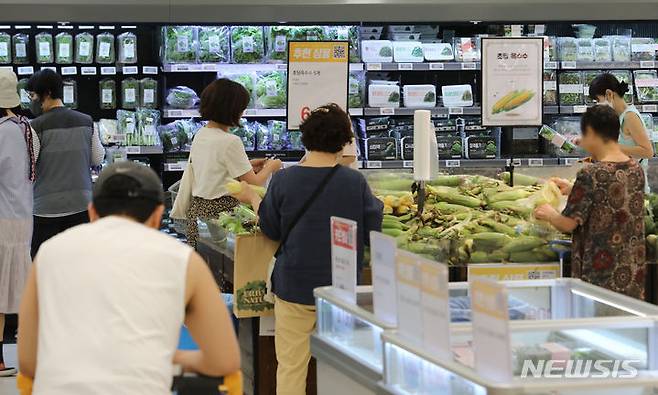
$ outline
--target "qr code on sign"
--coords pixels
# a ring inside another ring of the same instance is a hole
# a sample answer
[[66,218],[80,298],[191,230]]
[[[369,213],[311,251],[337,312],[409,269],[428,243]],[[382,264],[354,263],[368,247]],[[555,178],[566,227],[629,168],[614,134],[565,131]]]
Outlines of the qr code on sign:
[[345,53],[345,47],[343,46],[338,46],[338,45],[333,47],[333,57],[339,59],[345,58],[346,54]]
[[542,278],[541,277],[541,273],[538,271],[529,271],[528,274],[528,279],[533,280]]

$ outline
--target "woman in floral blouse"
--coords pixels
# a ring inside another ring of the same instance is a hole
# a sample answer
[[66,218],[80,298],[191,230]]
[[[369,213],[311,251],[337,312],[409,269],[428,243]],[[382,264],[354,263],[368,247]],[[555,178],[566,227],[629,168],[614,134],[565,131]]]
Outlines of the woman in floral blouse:
[[572,233],[573,242],[572,259],[572,276],[602,287],[640,299],[644,298],[645,282],[644,191],[645,178],[641,166],[622,151],[618,143],[619,131],[619,118],[611,107],[598,105],[588,109],[581,119],[582,138],[581,146],[589,152],[596,161],[579,172],[573,185],[561,179],[556,181],[564,193],[569,195],[567,206],[561,214],[549,205],[542,205],[535,210],[536,218],[549,221],[558,230]]

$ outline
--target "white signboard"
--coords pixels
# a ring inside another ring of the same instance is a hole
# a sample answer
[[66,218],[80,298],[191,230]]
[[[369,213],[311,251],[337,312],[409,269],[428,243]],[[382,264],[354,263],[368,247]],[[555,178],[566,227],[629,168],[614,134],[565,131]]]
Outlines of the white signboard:
[[331,229],[332,276],[332,284],[346,300],[352,303],[356,304],[357,266],[357,222],[337,217],[331,217],[330,223]]
[[420,258],[422,301],[423,348],[435,355],[446,360],[452,360],[452,355],[450,341],[450,318],[449,299],[448,276],[448,269],[446,265]]
[[504,285],[488,279],[477,277],[469,280],[472,314],[473,340],[475,367],[477,373],[489,380],[500,382],[507,382],[512,379],[511,346],[509,329],[508,296],[507,290]]
[[373,299],[374,311],[375,316],[381,320],[393,326],[397,326],[396,256],[397,247],[395,239],[378,232],[370,232],[370,242],[372,278]]
[[482,38],[482,126],[538,126],[542,125],[543,109],[543,68],[544,44],[542,38]]
[[348,59],[349,49],[349,41],[289,41],[288,76],[288,87],[287,124],[289,130],[299,130],[299,126],[311,113],[314,109],[329,103],[336,103],[347,112],[349,63]]
[[398,327],[399,333],[409,340],[418,344],[422,343],[422,314],[421,303],[422,299],[421,290],[421,277],[419,257],[409,252],[398,250],[396,257],[397,297],[398,317]]

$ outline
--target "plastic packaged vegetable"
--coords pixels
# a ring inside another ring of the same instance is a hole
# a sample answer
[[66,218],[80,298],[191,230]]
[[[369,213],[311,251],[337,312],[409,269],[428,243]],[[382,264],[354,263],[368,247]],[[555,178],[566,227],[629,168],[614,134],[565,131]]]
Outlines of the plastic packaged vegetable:
[[652,38],[631,38],[631,61],[648,61],[655,60],[656,52],[655,40]]
[[255,132],[253,128],[246,119],[242,118],[239,126],[232,129],[231,132],[242,140],[245,150],[249,151],[253,151],[255,147]]
[[20,107],[23,109],[29,109],[31,100],[27,90],[28,78],[23,78],[18,81],[17,86],[17,90],[19,95],[20,101]]
[[56,52],[55,60],[57,64],[69,64],[73,63],[73,36],[66,32],[61,32],[55,36],[55,54]]
[[29,35],[22,33],[17,33],[12,37],[13,59],[13,64],[29,64]]
[[300,41],[319,41],[324,40],[326,36],[325,32],[325,28],[322,26],[296,26],[292,28],[292,39]]
[[560,105],[581,105],[584,103],[583,90],[582,77],[580,72],[564,72],[559,74],[558,78],[559,82],[559,91]]
[[153,109],[157,108],[158,102],[158,97],[157,93],[158,89],[158,84],[157,80],[150,78],[145,78],[140,81],[140,90],[139,94],[140,102],[140,106],[144,108]]
[[229,38],[229,28],[225,26],[202,26],[198,28],[198,45],[199,43],[198,58],[199,62],[218,63],[226,63],[230,61]]
[[249,93],[250,97],[250,101],[248,107],[249,108],[254,108],[254,91],[256,78],[256,74],[253,72],[245,72],[247,73],[232,74],[228,74],[224,75],[224,77],[239,83],[245,87]]
[[653,103],[658,102],[658,73],[654,70],[637,70],[633,72],[638,101],[640,103]]
[[89,64],[93,63],[94,53],[94,39],[92,34],[86,32],[82,32],[75,36],[75,62],[82,64]]
[[12,59],[11,44],[11,37],[8,33],[0,32],[0,64],[7,64],[11,63]]
[[117,38],[118,62],[122,64],[132,64],[137,63],[138,59],[137,50],[137,37],[134,33],[130,32],[121,33]]
[[543,104],[552,106],[557,105],[557,78],[555,70],[544,70],[543,75]]
[[363,72],[351,72],[349,76],[349,87],[348,108],[359,108],[364,106],[365,88],[365,76]]
[[35,36],[36,51],[36,55],[37,63],[44,64],[53,63],[54,59],[53,46],[53,39],[52,34],[46,32],[42,32]]
[[156,110],[146,109],[139,109],[136,113],[138,129],[137,137],[139,135],[138,141],[134,142],[138,145],[152,146],[157,144],[157,132],[160,122],[160,112]]
[[261,63],[264,57],[264,37],[262,27],[258,26],[233,26],[231,29],[231,58],[233,63]]
[[608,62],[612,61],[612,54],[611,43],[610,39],[606,38],[597,38],[593,39],[594,51],[594,61],[601,62]]
[[596,102],[589,97],[589,87],[593,80],[603,72],[600,71],[582,71],[583,88],[584,100],[586,104],[593,104]]
[[110,33],[104,32],[96,36],[96,62],[100,64],[110,64],[115,62],[115,56],[114,35]]
[[257,121],[250,123],[256,137],[256,149],[260,151],[269,150],[270,142],[269,130],[268,130],[267,126]]
[[121,83],[121,90],[122,108],[127,109],[135,109],[139,104],[139,81],[133,78],[126,78]]
[[158,128],[161,142],[163,146],[163,150],[166,152],[173,150],[183,150],[192,140],[196,132],[201,126],[200,124],[191,119],[187,120],[178,120]]
[[63,81],[63,93],[62,100],[64,105],[69,108],[74,109],[78,108],[77,91],[77,84],[75,80],[68,79]]
[[255,89],[256,101],[255,103],[257,108],[266,109],[274,109],[285,108],[287,101],[287,97],[286,88],[287,84],[285,72],[279,71],[274,71],[270,72],[258,73],[257,80]]
[[194,108],[199,101],[199,97],[197,95],[195,91],[188,87],[184,86],[177,86],[169,90],[166,98],[166,102],[170,107],[180,109],[189,109]]
[[624,99],[626,103],[633,103],[633,83],[631,73],[629,70],[613,70],[609,72],[618,79],[619,82],[626,82],[629,86],[629,91],[624,95]]
[[462,62],[475,62],[480,60],[480,54],[479,41],[477,38],[473,38],[456,37],[454,40],[454,45],[455,61]]
[[118,128],[119,133],[126,136],[126,140],[132,139],[132,137],[128,137],[136,133],[137,123],[136,116],[135,112],[131,111],[121,110],[117,110],[117,114]]
[[577,41],[578,50],[577,59],[578,61],[587,62],[592,62],[594,59],[594,55],[593,40],[589,38],[578,38]]
[[99,99],[100,97],[99,105],[101,109],[116,109],[116,84],[114,80],[107,78],[99,81]]
[[293,150],[302,151],[305,149],[305,148],[301,140],[301,132],[293,131],[288,131],[289,143],[289,149]]
[[558,42],[559,56],[561,61],[574,61],[578,60],[578,44],[576,39],[571,37],[559,37]]
[[193,26],[164,26],[162,34],[163,36],[163,63],[187,63],[196,61],[197,49],[197,29]]
[[292,26],[282,26],[274,25],[265,27],[265,33],[267,41],[267,60],[274,63],[285,62],[287,58],[288,41],[292,38]]
[[287,132],[287,125],[285,121],[269,120],[268,123],[268,143],[266,149],[271,150],[284,150],[288,149]]
[[622,36],[610,36],[611,41],[612,51],[612,57],[613,61],[618,62],[626,62],[631,61],[631,42],[630,37]]

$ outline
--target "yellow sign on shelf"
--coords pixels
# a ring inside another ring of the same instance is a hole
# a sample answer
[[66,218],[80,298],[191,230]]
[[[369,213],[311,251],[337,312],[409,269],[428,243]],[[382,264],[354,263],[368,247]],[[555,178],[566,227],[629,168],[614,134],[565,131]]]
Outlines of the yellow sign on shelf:
[[468,278],[483,277],[497,281],[520,280],[554,279],[561,276],[561,269],[560,264],[472,264],[468,266]]

